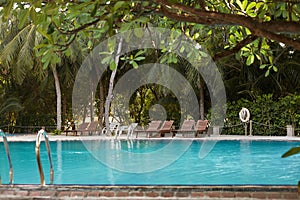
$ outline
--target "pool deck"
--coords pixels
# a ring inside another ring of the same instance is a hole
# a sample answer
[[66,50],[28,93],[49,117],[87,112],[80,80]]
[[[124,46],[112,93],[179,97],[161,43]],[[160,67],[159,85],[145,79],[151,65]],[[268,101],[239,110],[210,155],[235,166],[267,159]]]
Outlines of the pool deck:
[[[256,199],[300,199],[300,188],[296,185],[285,186],[263,185],[244,185],[204,186],[197,185],[185,186],[179,186],[141,185],[124,185],[117,186],[105,185],[48,185],[44,186],[36,185],[0,185],[0,199],[75,199],[159,199],[241,199],[245,200]],[[173,138],[169,137],[157,138],[147,138],[142,134],[137,138],[132,138],[139,140],[149,139],[154,140],[160,139],[167,140],[218,140],[241,140],[250,141],[254,140],[275,141],[300,141],[300,137],[274,136],[255,136],[221,135],[216,136],[193,138],[194,137],[186,138],[179,135]],[[115,138],[113,137],[101,136],[77,136],[53,135],[49,134],[49,141],[96,140],[110,140]],[[8,133],[7,138],[8,142],[29,141],[36,141],[36,134],[16,135],[9,135]],[[125,141],[127,139],[126,135],[123,135],[117,138]],[[0,142],[4,139],[0,138]]]
[[[146,135],[141,134],[140,133],[138,138],[133,137],[132,140],[187,140],[215,140],[219,141],[224,140],[254,140],[277,141],[300,141],[300,137],[276,136],[255,136],[233,135],[216,135],[197,137],[198,138],[192,137],[183,137],[179,135],[180,136],[171,137],[165,136],[167,137],[154,137],[148,138],[144,136]],[[61,135],[54,135],[48,134],[49,140],[52,141],[60,141],[83,140],[109,140],[114,139],[116,138],[112,136],[98,135],[87,136]],[[36,139],[36,134],[12,134],[14,135],[7,134],[7,139],[9,142],[20,141],[35,141]],[[123,140],[127,140],[127,136],[124,134],[117,138]],[[3,140],[1,136],[0,141],[4,141]]]

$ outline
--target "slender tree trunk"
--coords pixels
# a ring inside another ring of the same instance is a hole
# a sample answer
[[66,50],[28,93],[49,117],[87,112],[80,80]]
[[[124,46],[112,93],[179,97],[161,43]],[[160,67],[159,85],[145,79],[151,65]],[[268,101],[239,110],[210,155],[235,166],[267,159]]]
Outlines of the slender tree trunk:
[[87,107],[88,106],[84,105],[83,119],[83,121],[82,123],[85,123],[86,118],[87,114]]
[[204,110],[205,106],[204,101],[204,84],[202,79],[200,79],[200,88],[199,86],[200,94],[200,119],[204,120]]
[[103,128],[103,124],[104,110],[104,90],[102,81],[101,79],[99,83],[100,95],[100,103],[99,114],[98,118],[100,119],[98,119],[100,126],[101,130]]
[[[110,78],[108,94],[106,99],[105,106],[105,124],[107,128],[109,136],[110,134],[111,136],[111,132],[109,128],[109,118],[110,108],[110,104],[112,100],[112,94],[114,86],[114,81],[117,71],[117,69],[113,70]],[[117,67],[118,66],[120,54],[122,47],[122,40],[121,38],[118,44],[117,52],[115,57],[115,61]]]
[[61,91],[58,75],[56,68],[56,67],[55,65],[52,69],[53,75],[54,75],[55,85],[57,101],[56,104],[57,102],[57,130],[61,130],[62,121],[61,106],[62,108],[61,101]]
[[[94,93],[95,92],[91,91],[90,104],[90,120],[91,122],[94,121]],[[94,84],[92,83],[91,83],[92,85]]]
[[[61,120],[65,123],[66,122],[67,112],[67,95],[65,95],[67,94],[63,95],[63,101],[62,105],[63,109],[62,119],[64,120]],[[67,119],[70,120],[72,119]]]

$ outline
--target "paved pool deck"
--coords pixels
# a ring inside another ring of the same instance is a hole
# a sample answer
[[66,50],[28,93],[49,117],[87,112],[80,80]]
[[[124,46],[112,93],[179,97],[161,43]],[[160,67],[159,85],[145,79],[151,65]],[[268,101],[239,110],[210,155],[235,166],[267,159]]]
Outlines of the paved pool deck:
[[[241,199],[245,200],[256,199],[300,199],[300,188],[296,185],[284,185],[280,186],[268,185],[228,185],[208,186],[194,185],[188,186],[148,185],[122,185],[118,186],[106,185],[48,185],[44,186],[36,185],[7,185],[0,185],[0,199],[48,199],[142,199],[202,199]],[[168,136],[160,138],[146,138],[144,134],[140,134],[138,138],[131,139],[143,140],[147,139],[154,140],[160,139],[167,140],[240,140],[250,141],[253,140],[278,141],[300,141],[300,137],[274,136],[253,136],[231,135],[222,135],[196,138],[190,137],[182,137],[180,134],[173,138]],[[49,134],[49,141],[56,141],[89,140],[110,140],[116,138],[100,135],[87,136],[59,135],[53,135]],[[7,137],[8,142],[29,141],[36,141],[36,134],[22,134],[12,135],[8,134]],[[127,138],[125,134],[117,138],[125,141]],[[4,140],[0,137],[0,141]]]
[[[129,138],[129,139],[136,140],[201,140],[215,140],[219,141],[224,140],[254,140],[277,141],[300,141],[300,137],[295,136],[291,137],[285,136],[255,136],[233,135],[215,135],[196,137],[198,138],[192,137],[183,137],[182,135],[178,135],[172,138],[171,136],[161,137],[154,137],[148,138],[143,134],[139,134],[138,139],[134,136]],[[67,136],[64,134],[60,135],[56,135],[48,134],[49,140],[51,141],[55,141],[88,140],[110,140],[115,139],[115,137],[113,136],[97,135],[81,135],[75,136],[70,134]],[[36,139],[36,134],[7,134],[7,139],[9,142],[20,141],[35,141]],[[128,139],[126,135],[127,134],[124,134],[116,138],[119,139],[122,140],[126,140]],[[3,140],[1,136],[0,141],[4,141]]]

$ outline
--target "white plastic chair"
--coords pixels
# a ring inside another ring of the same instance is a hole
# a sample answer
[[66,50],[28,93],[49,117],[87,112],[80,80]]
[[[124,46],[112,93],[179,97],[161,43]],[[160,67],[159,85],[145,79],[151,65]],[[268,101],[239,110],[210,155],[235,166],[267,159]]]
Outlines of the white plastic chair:
[[116,138],[121,135],[123,131],[127,131],[127,139],[128,139],[130,135],[132,138],[132,135],[134,131],[135,128],[137,127],[138,123],[132,123],[128,126],[120,126],[119,131],[118,129],[118,134],[116,134],[115,138]]
[[[115,122],[113,122],[109,124],[109,128],[111,133],[113,132],[117,135],[119,128],[119,123]],[[106,128],[105,126],[102,130],[102,134],[105,134],[105,136],[108,132],[107,126]]]

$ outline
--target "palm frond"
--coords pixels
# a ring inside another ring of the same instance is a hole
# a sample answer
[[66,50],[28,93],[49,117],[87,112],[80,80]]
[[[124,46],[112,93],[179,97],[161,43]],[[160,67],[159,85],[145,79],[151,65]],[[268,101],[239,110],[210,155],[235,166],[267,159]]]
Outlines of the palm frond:
[[283,154],[281,157],[284,158],[294,155],[300,153],[300,147],[294,147],[292,148]]
[[36,31],[35,25],[31,25],[31,27],[28,32],[25,38],[24,39],[23,45],[22,45],[20,50],[18,54],[17,66],[20,67],[25,67],[29,69],[31,69],[33,68],[34,60],[34,51],[33,51],[35,43]]
[[21,110],[22,108],[21,104],[20,104],[18,99],[16,98],[9,98],[7,99],[1,104],[0,109],[0,114],[2,114],[6,112],[17,111]]

